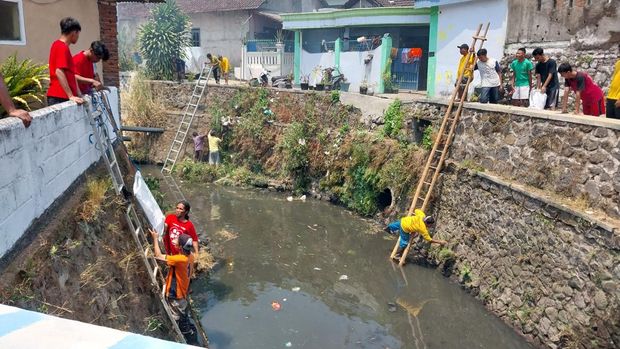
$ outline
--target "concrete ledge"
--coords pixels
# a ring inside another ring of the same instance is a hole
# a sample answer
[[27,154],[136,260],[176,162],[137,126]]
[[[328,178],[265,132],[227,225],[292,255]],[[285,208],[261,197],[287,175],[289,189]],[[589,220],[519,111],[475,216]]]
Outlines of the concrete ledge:
[[77,321],[64,319],[40,313],[25,310],[18,308],[0,304],[0,347],[6,348],[36,349],[45,347],[51,349],[80,348],[105,349],[109,348],[120,349],[151,348],[166,349],[199,348],[194,346],[172,342],[104,327],[89,324]]
[[[485,104],[473,102],[467,102],[463,104],[464,109],[485,112],[491,112],[549,120],[565,122],[576,124],[592,126],[603,127],[611,129],[620,130],[620,120],[608,119],[604,117],[598,117],[570,114],[563,114],[557,111],[538,110],[513,106],[496,104]],[[411,100],[403,101],[403,104],[422,103],[426,103],[446,106],[450,103],[447,99],[439,98],[428,98],[413,96]]]

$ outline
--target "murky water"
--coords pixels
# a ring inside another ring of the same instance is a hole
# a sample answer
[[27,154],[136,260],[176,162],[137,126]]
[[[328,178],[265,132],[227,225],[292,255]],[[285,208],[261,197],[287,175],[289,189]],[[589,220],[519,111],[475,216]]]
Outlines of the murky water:
[[386,240],[384,233],[376,233],[378,228],[340,208],[328,203],[311,200],[287,202],[286,195],[212,186],[189,186],[182,184],[185,194],[192,204],[192,213],[199,223],[198,232],[210,236],[214,248],[221,248],[228,262],[208,280],[197,280],[192,284],[194,300],[202,312],[202,320],[213,349],[236,348],[477,348],[531,348],[528,344],[500,320],[492,315],[475,299],[434,270],[408,264],[402,272],[386,258],[395,242]]

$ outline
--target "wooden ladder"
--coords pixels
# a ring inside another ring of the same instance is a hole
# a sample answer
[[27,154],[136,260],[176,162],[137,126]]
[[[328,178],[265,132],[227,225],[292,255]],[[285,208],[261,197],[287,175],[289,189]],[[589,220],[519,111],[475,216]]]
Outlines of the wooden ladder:
[[[438,135],[435,140],[422,174],[420,178],[410,207],[408,212],[408,216],[412,215],[417,207],[425,212],[430,202],[435,184],[436,184],[454,135],[462,110],[465,99],[466,93],[473,78],[473,74],[468,75],[466,84],[461,84],[464,73],[468,66],[466,63],[460,72],[457,81],[457,85],[452,94],[445,114],[440,127]],[[476,50],[482,48],[491,23],[487,23],[484,29],[484,33],[481,35],[483,24],[479,25],[476,32],[472,38],[472,43],[470,52],[466,55],[466,62],[473,60],[474,67],[477,61]],[[400,267],[404,264],[414,238],[412,238],[403,252],[398,263]],[[394,259],[396,255],[400,241],[400,235],[389,258]],[[460,97],[457,97],[460,86],[464,87]],[[480,44],[477,49],[475,45]],[[459,106],[454,110],[455,105]]]

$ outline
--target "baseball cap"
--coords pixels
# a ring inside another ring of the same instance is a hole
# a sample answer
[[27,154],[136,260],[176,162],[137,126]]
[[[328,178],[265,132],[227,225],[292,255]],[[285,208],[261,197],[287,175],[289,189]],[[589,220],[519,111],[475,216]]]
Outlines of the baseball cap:
[[191,252],[193,247],[193,239],[187,234],[181,234],[178,239],[180,249],[181,248],[187,252]]
[[462,44],[458,46],[457,47],[457,48],[462,49],[469,49],[469,48],[468,44],[462,43],[464,44]]

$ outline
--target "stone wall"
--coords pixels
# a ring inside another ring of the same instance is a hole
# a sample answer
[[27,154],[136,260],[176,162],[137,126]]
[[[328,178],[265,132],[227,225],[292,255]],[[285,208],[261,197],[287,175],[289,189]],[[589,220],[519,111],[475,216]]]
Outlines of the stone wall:
[[462,283],[483,301],[490,310],[524,333],[530,341],[552,348],[613,348],[620,343],[620,230],[590,218],[586,215],[569,209],[544,197],[534,195],[515,184],[484,174],[451,166],[442,175],[442,187],[436,203],[437,233],[448,241],[455,254],[454,265],[443,267],[451,269],[453,279]]
[[[464,108],[449,157],[457,162],[480,168],[559,197],[571,199],[575,204],[600,210],[610,217],[620,219],[620,122],[603,118],[570,115],[505,106],[468,103]],[[418,103],[406,105],[410,116],[438,122],[445,112],[445,103]]]
[[[14,118],[0,119],[0,204],[0,258],[9,251],[20,237],[27,233],[32,222],[43,214],[70,186],[83,172],[100,158],[100,153],[91,142],[92,131],[90,118],[87,113],[85,106],[78,106],[72,101],[31,112],[33,119],[29,128],[24,128],[22,122]],[[112,109],[117,104],[118,98],[111,101]]]

